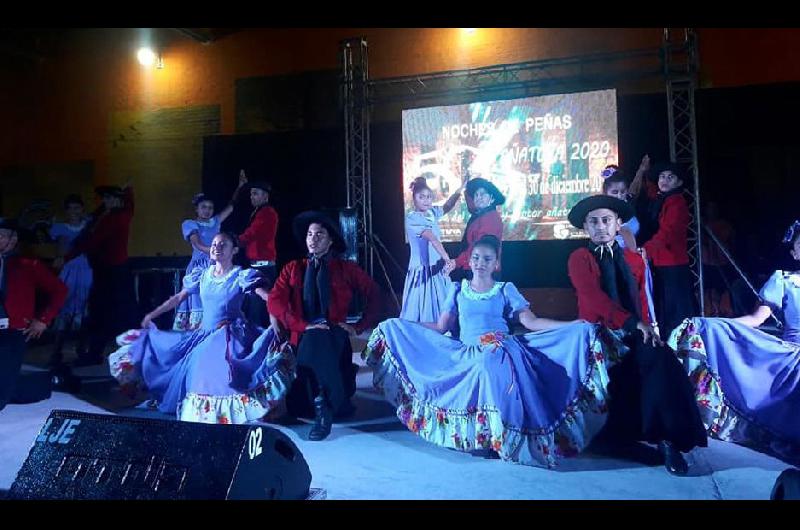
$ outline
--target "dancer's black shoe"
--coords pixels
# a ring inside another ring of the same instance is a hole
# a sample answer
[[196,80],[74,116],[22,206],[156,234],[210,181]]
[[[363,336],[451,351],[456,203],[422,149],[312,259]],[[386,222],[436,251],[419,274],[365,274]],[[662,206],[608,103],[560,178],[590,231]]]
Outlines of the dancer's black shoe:
[[678,476],[685,476],[688,472],[689,467],[681,452],[679,451],[669,442],[664,441],[659,443],[659,449],[664,457],[664,464],[665,468],[670,474]]
[[332,425],[333,413],[325,398],[321,395],[316,397],[314,401],[315,417],[315,422],[309,433],[308,439],[312,441],[321,441],[328,437],[331,431]]

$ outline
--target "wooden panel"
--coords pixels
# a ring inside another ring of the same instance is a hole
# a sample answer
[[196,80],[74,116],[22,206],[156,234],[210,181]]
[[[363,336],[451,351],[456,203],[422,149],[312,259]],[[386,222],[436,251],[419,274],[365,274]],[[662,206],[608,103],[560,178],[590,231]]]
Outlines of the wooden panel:
[[210,105],[143,111],[114,112],[111,117],[110,154],[110,183],[121,184],[130,180],[135,188],[136,209],[131,232],[129,251],[130,256],[165,255],[187,255],[191,253],[189,246],[182,238],[179,225],[183,219],[194,216],[190,199],[201,190],[203,136],[219,133],[220,127],[220,109],[218,105]]

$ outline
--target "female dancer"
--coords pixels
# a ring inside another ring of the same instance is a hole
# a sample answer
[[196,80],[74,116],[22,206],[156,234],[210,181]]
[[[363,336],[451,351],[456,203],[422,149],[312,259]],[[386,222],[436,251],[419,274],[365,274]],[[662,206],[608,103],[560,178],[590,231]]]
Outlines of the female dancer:
[[[603,178],[602,189],[602,193],[619,199],[628,202],[630,198],[628,183],[625,177],[616,165],[609,165],[602,171],[601,176]],[[619,233],[615,238],[621,248],[629,248],[632,250],[637,250],[636,237],[640,227],[640,224],[635,216],[621,226]]]
[[57,333],[50,363],[51,367],[59,367],[63,361],[62,349],[68,334],[74,330],[78,335],[78,343],[76,349],[79,355],[84,354],[85,340],[83,323],[87,315],[89,294],[92,283],[92,270],[84,253],[64,264],[63,258],[70,250],[75,240],[88,223],[84,213],[84,204],[80,196],[74,194],[68,196],[64,201],[65,222],[53,224],[50,230],[50,237],[58,242],[59,255],[54,264],[57,268],[62,267],[58,277],[67,285],[68,291],[67,298],[54,324]]
[[[223,232],[213,237],[210,253],[213,264],[205,268],[198,268],[184,278],[184,289],[143,318],[141,330],[132,330],[120,336],[117,341],[122,347],[109,357],[112,375],[129,388],[135,384],[143,385],[156,401],[161,412],[176,414],[179,420],[209,423],[243,423],[261,418],[282,399],[294,377],[293,355],[289,349],[281,347],[275,330],[258,328],[244,319],[240,306],[246,292],[255,291],[266,303],[267,293],[261,286],[262,279],[257,271],[233,266],[233,256],[240,251],[235,235]],[[191,294],[199,294],[204,308],[201,325],[197,330],[182,332],[158,330],[152,321],[162,314],[174,308]]]
[[[776,270],[759,292],[760,304],[752,314],[733,319],[717,318],[688,318],[671,335],[670,344],[677,352],[696,389],[695,393],[704,423],[710,435],[719,439],[744,444],[778,456],[794,463],[800,462],[800,423],[797,419],[797,411],[800,406],[800,271]],[[784,238],[794,259],[800,261],[800,221],[795,221]],[[757,329],[772,315],[783,315],[783,333],[779,338]]]
[[[243,170],[240,174],[239,184],[230,203],[218,214],[214,216],[214,202],[203,193],[196,194],[192,201],[197,217],[193,219],[184,220],[181,227],[183,236],[191,244],[193,251],[190,262],[186,270],[187,275],[197,268],[206,268],[209,264],[209,254],[211,242],[215,235],[219,233],[223,222],[228,218],[233,211],[235,202],[240,189],[247,182]],[[180,304],[176,311],[173,325],[173,329],[177,331],[193,330],[198,328],[202,319],[202,305],[199,295],[195,294],[190,296]]]
[[414,210],[406,215],[406,234],[410,249],[409,265],[404,287],[402,308],[400,318],[420,322],[437,322],[446,297],[450,281],[448,275],[455,266],[455,262],[451,259],[441,243],[441,231],[438,224],[439,219],[453,209],[461,194],[461,187],[441,206],[432,206],[433,194],[424,177],[419,177],[411,183]]
[[[494,281],[491,274],[498,266],[499,240],[487,235],[473,245],[470,262],[473,278],[454,285],[438,323],[422,324],[395,319],[384,321],[374,331],[363,354],[374,369],[374,383],[397,408],[397,415],[409,429],[431,443],[456,450],[491,449],[503,459],[529,465],[554,466],[559,458],[578,454],[603,427],[607,413],[607,394],[608,368],[619,360],[620,342],[605,328],[580,321],[560,322],[535,316],[514,284]],[[509,319],[517,320],[526,329],[539,332],[515,336],[510,334]],[[454,331],[455,322],[460,330],[459,338],[446,337],[443,332]]]

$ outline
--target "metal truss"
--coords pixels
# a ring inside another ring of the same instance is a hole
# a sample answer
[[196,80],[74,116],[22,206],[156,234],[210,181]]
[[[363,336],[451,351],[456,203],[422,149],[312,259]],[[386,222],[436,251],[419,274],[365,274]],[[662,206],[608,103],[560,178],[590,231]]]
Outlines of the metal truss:
[[357,208],[364,221],[359,224],[359,238],[360,260],[372,274],[372,252],[367,236],[372,230],[370,179],[369,112],[373,106],[402,102],[404,107],[425,106],[445,100],[450,104],[498,98],[505,99],[535,95],[618,87],[627,82],[666,80],[669,123],[670,153],[672,161],[686,163],[691,169],[694,184],[689,192],[694,221],[690,228],[690,259],[697,297],[702,311],[703,307],[702,286],[703,282],[699,256],[701,240],[694,99],[698,67],[696,35],[688,27],[676,31],[665,27],[661,47],[586,55],[409,76],[369,80],[367,65],[367,44],[364,37],[342,41],[343,73],[343,92],[348,205]]
[[604,88],[622,81],[650,78],[661,75],[661,48],[650,48],[617,53],[600,53],[582,56],[492,66],[481,68],[450,71],[403,77],[387,78],[370,81],[367,105],[373,105],[399,101],[412,102],[456,97],[467,101],[501,96],[505,98],[528,95],[575,90],[590,90],[594,88]]
[[357,214],[357,250],[359,263],[369,275],[373,275],[373,248],[371,244],[372,224],[371,180],[370,171],[370,108],[366,105],[368,76],[368,58],[367,41],[363,38],[355,38],[343,41],[340,47],[343,78],[341,83],[345,133],[347,206],[355,209]]
[[701,249],[703,234],[701,227],[699,174],[697,148],[695,109],[695,93],[699,68],[696,33],[690,28],[664,28],[663,37],[664,63],[668,111],[670,154],[671,161],[687,166],[693,185],[685,187],[694,221],[690,224],[688,236],[688,250],[695,292],[700,313],[704,315],[704,282],[701,258]]

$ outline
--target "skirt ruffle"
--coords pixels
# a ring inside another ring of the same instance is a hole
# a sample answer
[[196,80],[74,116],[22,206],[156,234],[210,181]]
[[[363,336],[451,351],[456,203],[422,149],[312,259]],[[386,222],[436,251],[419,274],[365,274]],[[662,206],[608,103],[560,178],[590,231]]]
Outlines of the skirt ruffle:
[[[496,451],[501,459],[527,465],[554,467],[561,458],[576,455],[588,446],[592,439],[603,427],[608,413],[608,369],[619,361],[627,350],[620,340],[621,334],[594,325],[581,360],[583,375],[562,410],[548,421],[539,425],[523,425],[510,422],[503,410],[508,410],[508,403],[477,403],[461,409],[443,406],[434,399],[425,399],[407,375],[402,355],[394,351],[383,330],[384,323],[373,331],[363,355],[374,371],[373,383],[396,408],[396,415],[408,429],[430,443],[461,451],[488,449]],[[506,337],[498,339],[500,349],[503,341],[518,341],[530,352],[533,348],[525,343],[537,334],[528,334],[521,337]],[[419,336],[417,346],[423,350],[429,345]],[[463,389],[475,396],[482,394],[480,389]],[[428,355],[437,355],[441,353],[428,349]],[[548,382],[540,380],[537,384],[546,386]],[[574,326],[591,326],[582,322]]]
[[[702,420],[710,436],[720,440],[740,444],[778,457],[795,464],[800,463],[800,443],[764,425],[756,419],[752,413],[747,413],[732,403],[725,394],[719,374],[710,361],[705,340],[699,325],[701,321],[718,321],[725,322],[730,326],[744,326],[726,319],[709,319],[687,318],[672,332],[668,344],[675,350],[695,389],[695,396]],[[726,355],[735,355],[739,350],[747,350],[747,345],[731,343],[722,353]],[[763,342],[774,342],[784,347],[789,344],[765,334]],[[763,348],[765,344],[760,344],[756,347]],[[748,332],[758,332],[747,328]],[[735,384],[734,380],[726,384]]]
[[[153,328],[145,330],[131,330],[116,338],[120,348],[109,356],[110,372],[119,382],[123,393],[134,396],[144,389],[159,403],[159,411],[175,413],[179,420],[207,423],[238,424],[263,418],[285,397],[295,376],[295,357],[293,347],[288,343],[280,343],[272,329],[263,330],[249,346],[252,350],[228,369],[225,359],[230,352],[220,334],[227,334],[227,340],[240,340],[241,334],[230,332],[223,327],[216,330],[199,330],[184,333],[159,331]],[[197,356],[215,356],[216,369],[209,372],[208,367],[215,364],[203,364]],[[159,341],[150,341],[150,333],[160,334]],[[162,346],[166,342],[173,346],[171,350]],[[149,367],[142,370],[145,359]],[[179,389],[176,400],[174,389]],[[187,351],[180,352],[184,344]],[[155,393],[150,385],[159,389]],[[209,392],[209,388],[222,391]]]

